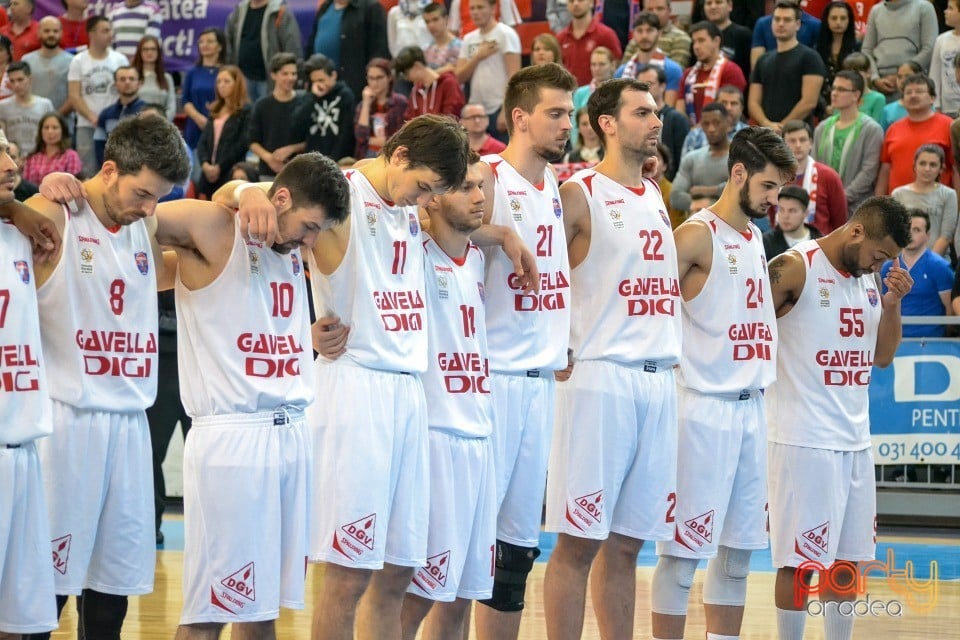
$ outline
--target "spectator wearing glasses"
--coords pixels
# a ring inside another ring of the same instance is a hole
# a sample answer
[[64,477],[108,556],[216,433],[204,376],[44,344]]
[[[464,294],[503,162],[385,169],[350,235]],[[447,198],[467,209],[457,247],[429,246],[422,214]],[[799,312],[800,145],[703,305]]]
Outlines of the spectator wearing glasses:
[[373,58],[366,66],[366,83],[361,92],[361,98],[356,109],[354,132],[356,143],[355,158],[360,159],[376,157],[387,139],[402,127],[408,104],[406,97],[393,91],[393,79],[390,60],[382,58]]
[[489,117],[486,113],[482,104],[476,103],[468,103],[462,108],[460,116],[462,125],[467,132],[470,148],[481,156],[498,153],[506,148],[506,144],[488,134]]

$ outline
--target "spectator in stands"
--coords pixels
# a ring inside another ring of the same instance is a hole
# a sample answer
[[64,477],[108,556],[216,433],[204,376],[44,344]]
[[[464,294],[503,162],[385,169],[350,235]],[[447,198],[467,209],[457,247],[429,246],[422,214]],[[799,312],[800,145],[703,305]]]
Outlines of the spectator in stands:
[[26,54],[40,48],[39,25],[37,21],[32,18],[35,8],[34,0],[10,0],[8,7],[9,22],[0,28],[0,33],[10,38],[13,44],[12,59],[17,62]]
[[404,118],[410,120],[420,115],[429,114],[448,115],[457,119],[466,101],[456,76],[451,72],[438,73],[426,65],[425,58],[420,47],[405,47],[391,64],[399,77],[400,75],[413,84]]
[[631,37],[631,28],[640,9],[640,0],[604,0],[595,6],[595,15],[598,20],[615,31],[620,42],[621,48],[625,49],[628,45]]
[[550,63],[563,64],[560,45],[556,37],[550,33],[541,33],[534,38],[531,44],[530,62],[531,66]]
[[857,51],[847,56],[843,61],[842,70],[854,71],[860,74],[864,81],[864,94],[861,99],[859,107],[860,112],[871,117],[882,126],[883,113],[887,98],[881,93],[870,88],[871,72],[871,62],[865,55]]
[[566,4],[571,18],[569,24],[556,34],[561,47],[563,64],[576,78],[579,85],[586,85],[591,82],[592,52],[599,47],[603,47],[612,53],[618,61],[622,54],[619,39],[614,31],[595,18],[594,14],[595,0],[567,0]]
[[[549,25],[551,31],[558,34],[570,24],[571,20],[571,15],[566,0],[546,0],[544,13]],[[591,17],[594,11],[591,8]]]
[[[758,60],[765,53],[778,50],[779,46],[779,38],[776,32],[775,23],[776,8],[781,2],[777,2],[774,8],[773,14],[761,17],[754,25],[750,58],[751,62],[751,69],[755,68]],[[819,37],[821,24],[819,19],[802,10],[798,3],[791,1],[787,3],[796,6],[797,14],[796,37],[799,43],[814,50]]]
[[[670,151],[672,157],[676,159],[680,158],[683,143],[690,129],[689,120],[681,113],[665,101],[666,75],[664,68],[653,64],[641,64],[637,69],[634,77],[639,81],[648,83],[650,95],[654,98],[662,123],[660,138]],[[666,175],[672,182],[675,178],[677,167],[675,166],[668,169]]]
[[858,49],[854,28],[854,16],[852,7],[843,0],[835,0],[826,5],[822,15],[822,24],[816,48],[825,66],[826,74],[821,93],[821,104],[827,106],[831,104],[831,96],[830,92],[833,80],[836,75],[841,69],[844,60]]
[[78,153],[70,148],[70,139],[66,120],[60,113],[52,112],[44,116],[38,127],[35,140],[35,151],[27,157],[24,163],[23,174],[26,179],[36,184],[40,184],[46,175],[53,172],[65,172],[79,177],[82,170],[82,164]]
[[[718,90],[716,101],[723,105],[728,113],[731,125],[728,134],[730,142],[739,131],[747,126],[742,118],[744,107],[744,97],[742,91],[737,87],[730,85],[724,85]],[[700,127],[693,127],[688,132],[683,142],[681,153],[681,158],[693,150],[701,148],[707,145],[707,138]]]
[[102,164],[104,159],[104,151],[108,137],[122,119],[135,116],[147,105],[139,96],[140,78],[137,69],[132,66],[124,66],[118,68],[114,73],[114,82],[118,96],[117,101],[106,107],[99,113],[94,138],[95,150],[98,166]]
[[520,67],[520,57],[521,47],[519,37],[513,28],[498,21],[494,16],[494,0],[470,0],[469,6],[472,19],[478,28],[465,35],[456,70],[456,76],[461,83],[470,83],[469,101],[482,103],[491,121],[489,132],[496,137],[501,138],[498,121],[507,83]]
[[0,35],[0,100],[5,99],[13,95],[8,83],[7,68],[12,60],[12,43],[7,36]]
[[270,179],[278,173],[287,161],[291,159],[302,141],[302,132],[294,130],[293,126],[284,126],[284,123],[292,123],[296,112],[303,102],[309,98],[298,96],[295,90],[298,71],[298,62],[294,53],[276,53],[270,62],[271,81],[274,86],[271,94],[263,97],[254,104],[252,113],[249,133],[250,149],[260,160],[260,175],[262,179]]
[[[730,18],[733,23],[743,26],[751,31],[751,35],[757,20],[765,14],[765,0],[737,0],[730,13]],[[704,19],[712,19],[705,13],[706,7],[704,0],[694,0],[691,13],[691,21],[694,23]]]
[[216,82],[216,98],[210,108],[210,116],[197,147],[196,160],[201,164],[201,173],[197,188],[198,193],[210,198],[217,189],[231,179],[230,169],[239,162],[243,162],[248,151],[251,108],[244,78],[239,68],[233,65],[226,65],[218,72]]
[[722,192],[727,181],[728,175],[727,163],[730,141],[727,135],[730,127],[729,115],[724,107],[718,102],[712,102],[703,108],[701,126],[707,138],[708,146],[691,152],[681,159],[680,166],[673,181],[669,204],[673,208],[690,213],[694,213],[716,201]]
[[160,40],[163,18],[159,6],[148,0],[121,0],[106,10],[106,16],[110,21],[113,31],[114,39],[113,43],[114,49],[128,57],[132,61],[140,41],[145,36],[152,36]]
[[913,159],[918,148],[923,144],[931,143],[939,146],[945,151],[945,163],[943,167],[942,180],[948,186],[952,184],[953,161],[950,137],[950,128],[952,121],[947,115],[933,112],[932,107],[935,96],[934,82],[924,75],[916,74],[908,77],[904,84],[904,102],[908,113],[906,117],[892,124],[886,132],[881,154],[881,164],[876,189],[876,195],[888,195],[899,186],[910,183],[913,178]]
[[867,28],[862,45],[862,52],[873,61],[873,87],[887,96],[897,96],[898,90],[896,73],[899,67],[909,60],[917,62],[925,73],[929,69],[934,42],[939,31],[935,10],[932,4],[925,0],[887,0],[875,5],[868,17]]
[[645,176],[656,182],[660,190],[662,198],[667,207],[671,223],[671,228],[674,229],[686,220],[687,214],[674,208],[669,204],[672,191],[672,183],[666,176],[666,172],[672,169],[676,172],[675,163],[668,148],[661,142],[657,144],[656,159],[657,157],[657,166],[655,171],[648,176],[645,172]]
[[139,97],[146,103],[152,103],[164,105],[164,111],[163,116],[172,121],[176,113],[176,92],[172,75],[166,72],[161,43],[159,39],[152,36],[146,36],[138,43],[132,66],[137,69],[141,79]]
[[61,0],[65,12],[58,17],[62,30],[62,38],[60,44],[64,49],[74,52],[88,46],[88,39],[86,27],[88,0]]
[[356,103],[355,97],[347,85],[339,78],[333,61],[321,54],[313,54],[304,65],[304,73],[308,80],[312,100],[304,101],[295,117],[294,128],[305,136],[304,151],[317,151],[335,160],[351,155],[355,152],[354,123]]
[[234,165],[231,169],[230,174],[232,180],[241,180],[249,182],[256,182],[259,178],[259,174],[257,166],[248,162],[242,162]]
[[[589,68],[591,79],[588,83],[577,88],[573,95],[573,105],[575,111],[586,106],[590,96],[600,83],[612,78],[618,60],[610,49],[604,46],[598,46],[591,51]],[[577,124],[574,120],[571,132],[571,140],[576,139],[577,133]]]
[[615,71],[614,78],[636,78],[639,65],[648,64],[664,68],[666,80],[665,87],[664,102],[670,105],[674,105],[679,92],[679,86],[683,71],[682,67],[668,56],[658,45],[660,34],[659,18],[651,12],[646,11],[637,15],[633,27],[633,40],[635,44],[634,53],[625,53],[625,62]]
[[589,163],[596,164],[603,159],[604,151],[599,137],[590,125],[588,109],[584,107],[577,110],[575,114],[575,120],[578,125],[578,134],[574,142],[574,149],[564,157],[563,163]]
[[467,133],[470,148],[482,156],[501,152],[506,148],[506,144],[488,134],[489,118],[483,105],[478,103],[467,103],[461,111],[460,120]]
[[960,0],[948,0],[944,15],[945,22],[951,29],[939,35],[935,41],[932,54],[929,74],[935,85],[938,96],[935,106],[940,112],[955,118],[960,110],[960,85],[957,78],[957,66],[960,62],[960,13]]
[[386,29],[388,49],[391,58],[395,58],[403,48],[410,46],[424,47],[432,40],[423,18],[423,11],[430,0],[405,0],[387,10]]
[[428,66],[438,72],[455,71],[457,62],[462,44],[462,40],[452,34],[448,27],[449,21],[447,7],[442,2],[432,2],[424,8],[423,17],[428,30],[432,38],[432,42],[424,49],[424,55]]
[[[899,266],[908,270],[913,280],[913,286],[901,300],[901,312],[903,316],[935,316],[952,315],[951,292],[954,276],[948,261],[928,248],[930,221],[926,212],[915,209],[909,211],[911,218],[910,242],[895,259]],[[926,325],[904,324],[902,329],[904,337],[943,337],[945,333],[945,326],[941,324]],[[882,265],[880,273],[881,279],[885,279],[893,264],[891,260]],[[884,283],[883,294],[888,290]]]
[[206,28],[198,36],[198,60],[187,72],[182,85],[182,96],[183,110],[187,117],[184,133],[184,138],[191,149],[195,148],[207,123],[208,106],[215,98],[215,83],[219,67],[226,62],[226,36],[222,30],[215,28]]
[[773,29],[777,42],[776,50],[765,53],[754,63],[748,99],[750,117],[760,125],[781,132],[783,122],[794,119],[803,120],[810,118],[818,103],[825,72],[823,62],[815,51],[797,40],[801,13],[799,6],[787,0],[778,0],[773,13]]
[[809,239],[815,239],[823,236],[818,229],[805,221],[809,204],[809,196],[803,188],[793,185],[788,185],[781,188],[779,192],[775,226],[769,231],[763,234],[763,240],[765,256],[768,261],[799,243]]
[[680,84],[679,96],[676,105],[677,110],[687,115],[693,125],[698,124],[702,107],[716,100],[721,86],[732,85],[743,91],[746,89],[746,81],[740,68],[721,52],[721,38],[719,30],[711,21],[701,21],[691,27],[690,33],[693,40],[693,49],[696,60],[695,64],[686,70]]
[[11,141],[8,146],[8,154],[17,167],[17,171],[15,177],[15,185],[13,191],[15,200],[22,202],[37,194],[39,191],[38,185],[23,178],[22,174],[23,168],[23,159],[18,145]]
[[752,31],[746,27],[732,21],[730,16],[733,9],[733,0],[705,0],[703,6],[704,18],[716,25],[721,34],[721,48],[728,59],[733,60],[740,68],[745,78],[749,77],[750,69],[750,56],[752,37]]
[[367,83],[361,93],[361,98],[356,109],[354,132],[356,142],[355,157],[359,159],[376,157],[386,140],[402,127],[408,103],[404,96],[393,91],[393,82],[390,61],[382,58],[375,58],[368,63],[366,73]]
[[[294,15],[281,0],[241,0],[228,17],[226,24],[226,62],[239,67],[245,76],[251,103],[273,91],[272,71],[268,74],[273,58],[280,53],[290,53],[296,60],[302,55],[301,34]],[[352,38],[350,46],[360,46],[361,40]],[[383,42],[384,50],[386,45],[384,35]]]
[[345,82],[355,96],[360,96],[366,84],[365,71],[367,63],[374,58],[390,59],[386,33],[386,13],[379,0],[322,0],[318,6],[310,36],[307,42],[306,55],[321,53],[333,60],[338,70],[338,78]]
[[924,75],[922,69],[918,63],[914,61],[908,61],[901,65],[897,71],[897,80],[898,94],[897,99],[885,104],[880,122],[885,131],[895,122],[907,116],[907,110],[904,104],[903,95],[904,87],[906,79],[915,74],[919,74]]
[[41,43],[41,48],[24,56],[22,60],[30,65],[32,76],[32,87],[35,94],[49,99],[57,111],[64,115],[72,112],[68,94],[68,72],[73,55],[61,48],[61,23],[56,17],[48,16],[39,20]]
[[862,201],[874,194],[880,162],[880,154],[884,136],[882,128],[873,119],[859,111],[858,105],[864,86],[863,76],[853,71],[840,71],[835,78],[831,93],[832,116],[819,124],[814,133],[813,155],[815,160],[831,167],[839,174],[845,190],[848,212],[854,212]]
[[[812,129],[807,122],[799,120],[789,120],[784,123],[783,130],[784,140],[790,148],[797,162],[797,172],[794,184],[803,188],[809,196],[806,221],[825,235],[846,224],[848,216],[847,200],[843,184],[837,172],[829,166],[815,160],[811,154],[813,140]],[[775,220],[771,214],[770,221]]]
[[[471,13],[468,0],[451,0],[449,9],[450,15],[450,30],[463,38],[466,34],[480,27]],[[497,3],[494,8],[494,18],[508,26],[513,27],[523,21],[515,0],[493,0]]]
[[68,91],[72,106],[77,113],[77,120],[75,133],[76,149],[82,161],[84,174],[93,175],[99,170],[94,144],[94,133],[100,112],[115,101],[117,94],[113,76],[115,70],[128,64],[126,56],[110,48],[113,36],[110,22],[104,16],[93,16],[87,20],[89,47],[75,56],[72,61],[68,73]]
[[0,102],[0,122],[8,140],[17,143],[24,156],[33,152],[38,126],[44,115],[54,109],[52,102],[47,98],[35,95],[32,91],[31,72],[29,64],[21,61],[12,63],[8,69],[8,82],[14,95]]
[[[668,57],[676,62],[683,68],[687,67],[690,62],[691,38],[687,33],[673,24],[670,0],[642,0],[643,11],[652,13],[658,17],[659,39],[658,44]],[[633,56],[639,43],[634,42],[628,45],[625,56]]]
[[935,144],[923,144],[917,150],[914,157],[914,178],[913,182],[894,189],[892,195],[909,209],[916,209],[926,212],[928,217],[927,222],[928,248],[944,257],[958,230],[958,198],[955,190],[939,182],[945,163],[945,155],[943,149]]

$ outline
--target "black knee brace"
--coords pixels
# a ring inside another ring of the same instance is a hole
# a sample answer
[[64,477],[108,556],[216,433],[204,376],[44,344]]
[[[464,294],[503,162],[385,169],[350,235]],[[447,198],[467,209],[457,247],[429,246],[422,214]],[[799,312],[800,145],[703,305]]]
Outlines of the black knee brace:
[[128,600],[126,596],[107,594],[88,589],[84,589],[78,600],[78,640],[120,640],[120,633],[127,610]]
[[541,552],[537,547],[523,547],[499,540],[496,540],[494,584],[491,598],[480,602],[498,611],[509,612],[518,612],[523,610],[527,576],[532,569],[534,562]]

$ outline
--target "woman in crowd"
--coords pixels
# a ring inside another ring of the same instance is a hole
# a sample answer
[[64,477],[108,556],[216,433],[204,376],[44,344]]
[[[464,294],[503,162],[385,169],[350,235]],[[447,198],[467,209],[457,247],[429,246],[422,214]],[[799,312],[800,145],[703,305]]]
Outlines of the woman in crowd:
[[207,123],[208,105],[215,99],[215,81],[219,67],[225,63],[226,47],[226,37],[221,29],[211,27],[203,30],[198,37],[199,57],[195,66],[188,70],[184,79],[182,89],[183,110],[187,116],[184,137],[191,150],[195,148]]
[[575,117],[578,127],[573,151],[566,155],[564,161],[568,163],[578,163],[582,162],[597,163],[603,159],[603,149],[599,137],[590,125],[588,110],[585,106],[575,111]]
[[945,151],[937,144],[923,144],[916,152],[914,162],[915,179],[912,183],[894,189],[892,196],[900,202],[908,209],[915,208],[926,212],[930,218],[928,247],[940,255],[945,255],[956,234],[958,223],[958,201],[956,191],[940,182],[941,173],[945,163]]
[[165,71],[162,48],[159,38],[149,35],[143,37],[138,44],[132,65],[138,70],[141,82],[139,93],[139,98],[146,103],[164,105],[164,114],[168,120],[172,121],[176,113],[176,93],[172,75]]
[[247,162],[238,162],[230,168],[230,180],[240,180],[250,182],[255,182],[259,181],[259,169],[256,164]]
[[824,62],[827,72],[821,91],[821,104],[829,108],[831,86],[836,73],[841,70],[842,64],[845,58],[859,49],[855,34],[855,20],[852,8],[845,1],[832,1],[825,7],[821,17],[821,27],[817,44],[817,50]]
[[562,55],[560,46],[556,37],[551,33],[541,33],[534,38],[531,46],[530,65],[535,66],[553,62],[562,65]]
[[249,101],[245,79],[239,68],[233,65],[225,65],[220,69],[216,79],[216,98],[210,107],[210,115],[197,147],[197,159],[201,166],[201,174],[198,185],[198,192],[210,198],[218,188],[231,179],[230,170],[236,164],[245,160],[249,144],[248,130],[251,107]]
[[36,138],[35,151],[26,158],[22,173],[24,180],[39,185],[45,176],[54,172],[64,172],[77,176],[81,173],[82,165],[81,160],[77,152],[70,148],[71,142],[68,133],[67,123],[62,115],[56,112],[50,112],[43,117],[39,124]]
[[355,156],[359,159],[375,157],[388,138],[401,128],[408,101],[404,96],[393,91],[393,80],[390,61],[383,58],[372,58],[366,66],[366,86],[362,89],[361,99],[356,109],[355,126],[356,151]]
[[[590,96],[600,84],[612,78],[617,65],[613,52],[609,48],[602,46],[597,46],[590,54],[590,64],[591,80],[589,84],[577,88],[573,95],[573,106],[575,111],[585,108]],[[574,120],[571,135],[571,140],[577,139],[578,122]]]

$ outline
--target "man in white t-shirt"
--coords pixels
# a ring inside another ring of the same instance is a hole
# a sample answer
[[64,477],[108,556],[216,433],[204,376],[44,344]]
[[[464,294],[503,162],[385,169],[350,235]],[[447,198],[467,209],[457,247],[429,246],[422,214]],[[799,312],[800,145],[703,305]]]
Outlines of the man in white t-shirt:
[[470,0],[469,7],[471,17],[479,28],[465,35],[455,73],[460,83],[470,83],[470,101],[483,104],[485,111],[490,117],[490,133],[499,138],[497,131],[497,121],[509,79],[520,69],[521,46],[519,37],[514,29],[498,21],[494,14],[495,0]]

